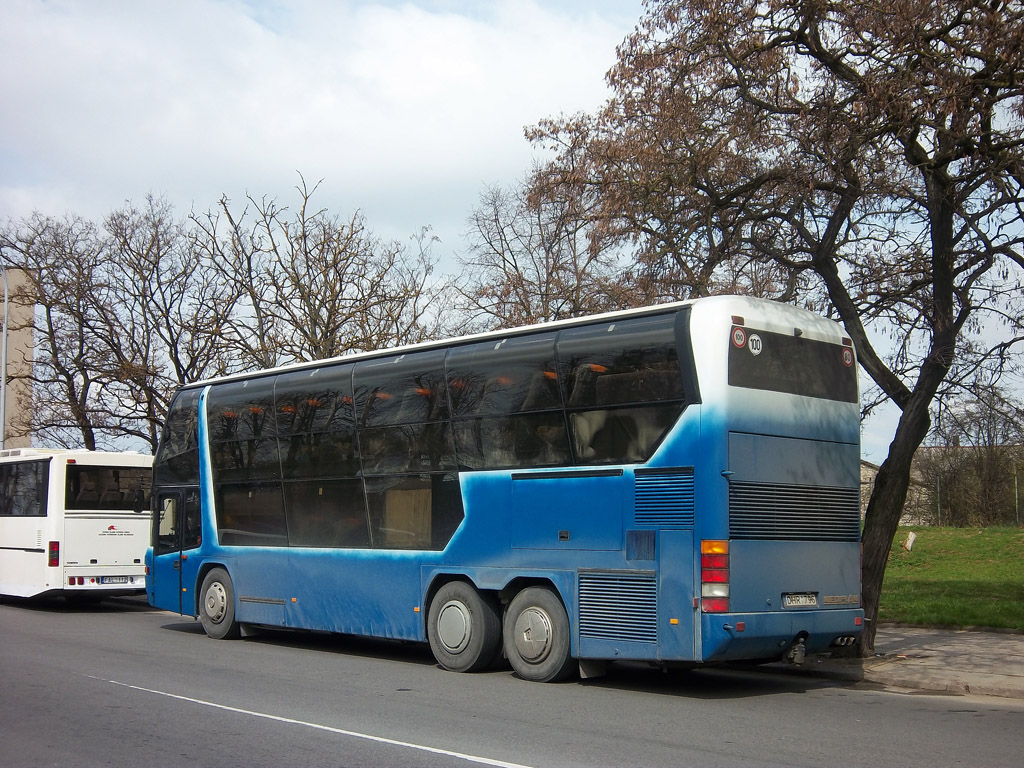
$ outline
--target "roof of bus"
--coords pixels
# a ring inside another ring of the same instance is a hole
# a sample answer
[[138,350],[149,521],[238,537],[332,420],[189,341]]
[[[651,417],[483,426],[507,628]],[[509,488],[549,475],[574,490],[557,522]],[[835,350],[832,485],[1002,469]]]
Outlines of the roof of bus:
[[83,449],[58,449],[17,448],[0,450],[0,462],[6,462],[24,459],[36,459],[61,457],[92,464],[101,463],[119,463],[129,466],[146,466],[152,463],[153,456],[137,452],[94,451]]
[[807,310],[766,299],[735,295],[718,295],[643,307],[612,311],[598,314],[482,332],[451,338],[427,341],[390,348],[351,353],[335,357],[288,364],[260,370],[236,373],[184,384],[180,389],[193,389],[215,383],[241,381],[343,363],[350,363],[386,356],[414,352],[529,334],[544,330],[557,329],[623,318],[667,313],[698,304],[741,302],[749,305],[761,303],[803,314],[818,317]]

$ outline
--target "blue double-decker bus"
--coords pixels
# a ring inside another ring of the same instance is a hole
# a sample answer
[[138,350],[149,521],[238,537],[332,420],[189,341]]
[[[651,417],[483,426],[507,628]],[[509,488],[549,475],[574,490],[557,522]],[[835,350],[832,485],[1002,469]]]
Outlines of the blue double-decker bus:
[[147,592],[152,606],[198,617],[212,638],[238,637],[249,626],[298,628],[428,643],[440,666],[453,671],[484,670],[504,655],[518,675],[534,682],[600,674],[609,660],[640,660],[663,665],[791,658],[854,642],[863,625],[860,597],[859,413],[855,351],[840,325],[791,306],[743,297],[717,297],[489,333],[233,376],[184,386],[173,399],[154,465],[152,546],[147,557]]

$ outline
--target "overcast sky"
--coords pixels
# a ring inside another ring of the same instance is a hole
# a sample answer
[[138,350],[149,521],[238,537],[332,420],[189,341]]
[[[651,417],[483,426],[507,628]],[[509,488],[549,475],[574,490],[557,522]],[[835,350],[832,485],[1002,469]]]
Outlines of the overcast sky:
[[[528,171],[537,151],[523,138],[523,128],[547,117],[597,109],[607,97],[604,75],[614,62],[616,46],[633,30],[642,12],[642,0],[415,0],[404,2],[360,0],[186,0],[159,2],[121,0],[3,0],[0,34],[0,219],[73,213],[98,221],[128,201],[141,204],[150,192],[171,202],[180,216],[211,209],[224,194],[241,205],[247,194],[293,204],[299,171],[309,183],[324,181],[314,201],[343,217],[362,209],[373,232],[403,241],[428,225],[442,241],[437,253],[448,266],[463,246],[467,218],[486,185],[514,185]],[[892,433],[891,420],[864,433],[864,454],[880,462]]]
[[300,171],[309,183],[324,179],[316,201],[342,216],[361,208],[372,231],[403,240],[427,225],[442,239],[442,252],[458,251],[469,214],[486,184],[513,185],[529,169],[534,152],[522,130],[545,117],[597,108],[606,96],[604,74],[614,62],[616,45],[633,29],[642,11],[640,0],[422,0],[411,2],[304,0],[177,0],[170,2],[95,0],[4,0],[0,39],[3,118],[0,122],[0,216],[18,218],[36,211],[58,216],[70,211],[96,220],[130,200],[141,203],[150,191],[171,201],[180,214],[211,209],[223,193],[240,202],[246,194],[291,203]]

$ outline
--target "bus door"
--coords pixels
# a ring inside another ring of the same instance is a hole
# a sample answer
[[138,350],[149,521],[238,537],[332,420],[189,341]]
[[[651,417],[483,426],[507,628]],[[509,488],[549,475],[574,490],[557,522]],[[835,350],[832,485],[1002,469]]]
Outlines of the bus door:
[[189,595],[190,602],[183,604],[183,596],[189,585],[194,583],[196,565],[188,562],[191,551],[196,549],[201,543],[201,520],[198,488],[178,488],[159,491],[156,495],[156,508],[154,514],[154,543],[152,580],[154,592],[154,607],[194,615],[194,597]]

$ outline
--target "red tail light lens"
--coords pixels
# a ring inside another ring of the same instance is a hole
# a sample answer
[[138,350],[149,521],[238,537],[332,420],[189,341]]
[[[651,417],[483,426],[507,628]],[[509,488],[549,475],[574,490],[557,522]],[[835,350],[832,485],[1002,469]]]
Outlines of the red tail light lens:
[[57,541],[50,541],[48,547],[48,567],[60,567],[60,543]]
[[730,608],[729,599],[729,540],[702,540],[701,545],[701,610],[706,613],[728,612]]
[[728,598],[702,598],[701,605],[702,611],[706,613],[723,613],[729,611],[729,602]]
[[702,569],[728,569],[729,565],[729,558],[727,554],[702,554],[701,559],[701,565]]

